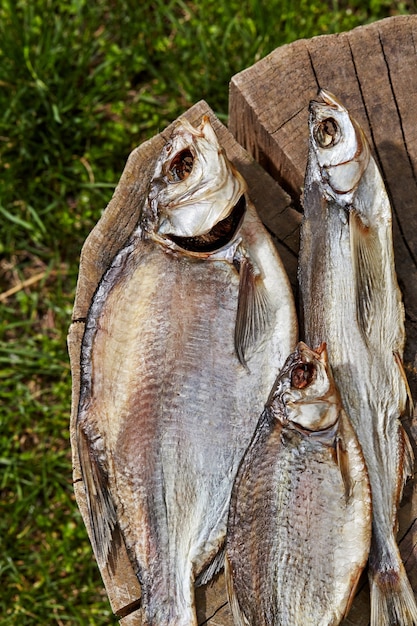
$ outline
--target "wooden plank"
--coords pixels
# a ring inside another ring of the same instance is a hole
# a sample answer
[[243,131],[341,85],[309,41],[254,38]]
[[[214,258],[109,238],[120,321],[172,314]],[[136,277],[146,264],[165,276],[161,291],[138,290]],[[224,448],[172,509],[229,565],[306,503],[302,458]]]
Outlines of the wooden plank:
[[[345,33],[316,37],[309,40],[300,40],[277,49],[256,64],[233,77],[230,85],[229,128],[237,139],[282,186],[291,196],[295,207],[302,209],[302,190],[308,150],[308,105],[320,88],[327,88],[340,99],[363,127],[382,173],[393,205],[393,225],[397,272],[405,303],[407,340],[405,350],[405,364],[413,397],[417,398],[417,131],[414,112],[417,102],[416,44],[417,40],[417,16],[401,16],[383,20]],[[417,591],[417,505],[416,482],[414,478],[407,484],[400,512],[399,545],[413,589]],[[369,592],[365,577],[348,617],[344,622],[345,626],[364,626],[369,623]],[[406,425],[416,451],[417,413]]]
[[[78,404],[80,379],[79,373],[80,355],[80,346],[84,330],[84,323],[92,297],[99,281],[116,253],[128,239],[138,220],[156,160],[165,142],[172,132],[175,122],[159,135],[138,147],[130,156],[111,201],[85,243],[81,255],[79,275],[73,313],[73,322],[69,330],[68,341],[73,384],[72,391],[72,405],[70,430],[73,456],[73,477],[76,499],[88,532],[90,531],[83,484],[81,478],[77,447],[75,440],[75,422]],[[187,111],[184,116],[192,123],[198,126],[203,115],[208,115],[221,144],[229,158],[240,171],[248,183],[249,195],[262,218],[271,230],[278,233],[274,238],[295,287],[298,244],[298,238],[293,236],[298,229],[300,215],[292,209],[290,199],[279,186],[237,143],[231,134],[215,116],[206,103],[202,101]],[[141,626],[141,616],[138,607],[140,596],[140,586],[130,563],[126,550],[122,545],[117,569],[113,574],[103,567],[101,574],[114,613],[120,617],[120,624],[124,626]],[[219,575],[214,581],[196,590],[196,602],[199,623],[211,626],[229,626],[233,624],[227,601],[223,575]]]

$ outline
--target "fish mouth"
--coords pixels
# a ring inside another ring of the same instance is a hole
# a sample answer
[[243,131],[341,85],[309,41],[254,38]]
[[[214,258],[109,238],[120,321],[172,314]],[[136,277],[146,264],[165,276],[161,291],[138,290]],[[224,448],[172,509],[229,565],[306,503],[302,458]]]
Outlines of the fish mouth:
[[319,440],[322,444],[326,444],[330,447],[334,447],[335,443],[336,436],[339,428],[339,419],[337,418],[334,422],[329,425],[322,428],[311,429],[296,422],[288,422],[289,427],[307,437],[312,439]]
[[346,111],[346,110],[342,103],[331,92],[324,89],[320,89],[318,93],[318,97],[321,100],[311,100],[309,106],[310,110],[316,108],[317,106],[321,107],[325,106],[332,109],[339,111]]
[[197,236],[180,236],[166,233],[163,239],[171,241],[179,248],[187,252],[198,253],[205,255],[219,250],[227,245],[233,240],[241,225],[246,211],[246,197],[242,195],[229,213],[225,218],[214,225],[207,233]]

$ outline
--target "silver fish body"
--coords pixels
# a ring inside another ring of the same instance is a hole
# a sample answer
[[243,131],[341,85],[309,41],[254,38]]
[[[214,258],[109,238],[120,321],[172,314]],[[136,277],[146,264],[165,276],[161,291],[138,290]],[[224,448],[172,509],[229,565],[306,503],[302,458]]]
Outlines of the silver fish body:
[[207,118],[197,130],[184,120],[176,129],[157,162],[147,201],[137,228],[129,243],[118,253],[98,287],[88,315],[81,356],[81,392],[77,423],[78,449],[89,511],[94,551],[99,562],[113,568],[119,543],[124,541],[142,588],[142,619],[145,626],[195,626],[194,584],[209,580],[220,564],[231,488],[237,467],[255,427],[254,414],[263,406],[276,370],[296,341],[296,322],[291,290],[281,262],[246,195],[246,184],[224,155]]
[[321,101],[310,102],[310,144],[304,191],[304,217],[302,225],[299,264],[299,278],[305,339],[309,344],[324,340],[328,346],[329,358],[344,405],[357,433],[369,471],[373,501],[373,535],[369,563],[369,574],[371,594],[371,626],[417,625],[417,606],[401,560],[395,538],[397,527],[397,511],[404,483],[412,468],[412,450],[399,420],[406,410],[408,387],[401,363],[404,341],[404,311],[395,273],[390,203],[381,177],[361,128],[334,96],[321,90]]
[[251,443],[241,463],[233,489],[229,514],[226,556],[226,570],[229,598],[236,626],[334,626],[340,622],[349,609],[359,577],[367,561],[371,535],[371,502],[369,481],[363,455],[353,429],[342,407],[340,397],[331,374],[324,345],[314,352],[301,342],[287,360],[276,381]]

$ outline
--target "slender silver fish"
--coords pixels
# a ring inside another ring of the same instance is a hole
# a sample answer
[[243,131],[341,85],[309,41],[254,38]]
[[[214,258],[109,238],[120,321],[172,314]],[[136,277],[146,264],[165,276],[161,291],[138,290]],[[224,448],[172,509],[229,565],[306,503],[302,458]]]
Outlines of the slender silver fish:
[[381,177],[362,130],[345,108],[333,95],[323,90],[319,93],[321,101],[311,101],[309,122],[310,140],[304,194],[304,219],[302,225],[299,276],[306,342],[327,341],[329,358],[344,405],[358,435],[369,471],[373,500],[373,535],[369,563],[372,626],[409,626],[417,623],[417,605],[396,545],[397,513],[404,483],[412,468],[412,450],[400,420],[407,408],[408,386],[401,362],[404,342],[404,310],[395,272],[390,203]]
[[276,381],[251,443],[240,466],[232,492],[228,524],[226,556],[226,570],[229,598],[236,626],[335,626],[347,614],[361,573],[367,561],[371,537],[371,499],[369,481],[363,455],[354,430],[345,412],[328,363],[325,343],[314,352],[301,342],[287,360]]
[[159,157],[140,221],[130,241],[117,255],[98,286],[88,314],[81,355],[81,390],[77,422],[77,440],[96,557],[101,564],[114,569],[119,543],[124,541],[142,588],[142,619],[145,626],[196,626],[194,584],[206,582],[221,565],[230,495],[238,465],[256,426],[255,414],[262,409],[278,368],[297,341],[296,319],[291,289],[279,257],[246,194],[246,183],[224,155],[207,117],[197,129],[184,120],[176,128]]

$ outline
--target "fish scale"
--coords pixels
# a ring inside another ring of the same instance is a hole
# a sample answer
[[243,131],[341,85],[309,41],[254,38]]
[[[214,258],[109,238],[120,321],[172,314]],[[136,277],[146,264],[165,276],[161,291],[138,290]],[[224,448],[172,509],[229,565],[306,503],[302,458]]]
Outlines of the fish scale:
[[304,191],[304,216],[302,224],[299,264],[299,277],[305,337],[308,342],[326,341],[334,374],[346,410],[354,426],[363,450],[368,469],[373,497],[373,533],[369,562],[369,577],[371,593],[371,626],[412,626],[417,624],[417,607],[395,539],[398,524],[397,513],[404,483],[412,467],[412,451],[400,419],[406,412],[408,386],[401,362],[404,340],[404,312],[395,272],[390,203],[381,177],[362,131],[343,105],[331,93],[321,90],[319,100],[310,102],[310,144]]
[[278,255],[246,195],[246,185],[220,147],[207,118],[198,129],[183,121],[165,146],[157,162],[138,226],[128,244],[117,254],[97,289],[88,315],[82,347],[81,388],[76,430],[80,463],[92,530],[92,544],[100,564],[111,569],[118,556],[117,545],[123,541],[142,587],[142,626],[197,626],[194,593],[195,581],[208,582],[221,564],[230,495],[234,476],[280,365],[296,341],[297,327],[291,288]]
[[[235,399],[231,396],[218,402],[215,388],[211,387],[211,394],[203,372],[195,372],[195,354],[212,354],[219,350],[219,344],[224,342],[224,327],[228,325],[232,331],[234,324],[235,311],[230,307],[227,318],[222,320],[222,325],[209,323],[206,313],[207,303],[217,294],[216,283],[210,283],[211,291],[201,292],[198,278],[190,283],[197,286],[196,298],[199,302],[190,318],[180,309],[176,310],[184,327],[189,323],[192,327],[192,333],[186,333],[189,339],[179,352],[178,345],[175,353],[169,345],[174,339],[168,331],[166,340],[152,331],[149,339],[141,331],[141,342],[150,346],[159,341],[161,345],[157,352],[152,349],[152,371],[149,389],[147,378],[136,373],[136,378],[141,380],[140,394],[149,395],[146,407],[150,414],[158,418],[157,431],[168,432],[161,441],[162,456],[169,468],[169,475],[164,471],[164,498],[160,495],[154,504],[153,517],[162,518],[161,512],[166,503],[174,502],[174,509],[167,508],[167,527],[174,521],[169,536],[182,538],[184,527],[188,530],[186,542],[194,545],[196,568],[201,568],[199,550],[207,543],[209,535],[221,511],[214,511],[213,520],[206,513],[213,489],[209,478],[212,473],[214,486],[219,486],[218,475],[222,473],[221,456],[227,459],[228,455],[220,453],[225,445],[230,446],[230,437],[227,433],[227,423],[218,424],[218,433],[209,426],[206,430],[196,415],[205,414],[209,405],[213,413],[236,414]],[[136,426],[134,421],[120,436],[124,443],[125,453],[120,459],[121,467],[129,467],[132,458],[138,464],[142,448],[153,450],[155,431],[136,433]],[[123,522],[128,549],[137,544],[137,536],[140,520],[136,521],[124,494],[122,507],[129,522]],[[169,564],[165,567],[167,575],[164,587],[164,594],[170,591],[177,610],[180,604],[178,590],[169,588],[174,566]],[[244,370],[238,363],[235,368],[224,372],[222,385],[236,389],[237,372]],[[175,263],[161,250],[154,253],[161,265],[159,275],[163,276],[169,263],[171,273],[175,273]],[[155,314],[156,321],[170,310],[164,299],[158,295],[156,300],[150,307]],[[184,570],[189,554],[178,554],[184,542],[177,545],[175,541],[167,550],[174,562],[183,560]],[[195,481],[188,482],[191,467],[200,472],[206,468],[204,481],[199,483],[197,495]],[[220,275],[224,284],[229,284],[236,270],[226,265]],[[175,299],[177,289],[181,292],[181,283],[173,279],[174,292],[169,293],[169,299]],[[181,415],[180,427],[175,422],[170,431],[172,413]],[[143,400],[136,397],[131,401],[135,406],[135,415],[140,409]],[[163,549],[163,542],[168,541],[168,529],[165,538],[158,536],[158,550]],[[142,489],[140,476],[136,476],[133,491]],[[175,504],[176,499],[188,504],[179,511]],[[117,483],[124,484],[123,473],[116,482],[116,493],[121,490]],[[194,264],[192,269],[198,275],[202,265]],[[182,443],[182,456],[177,453],[177,441]],[[145,457],[142,464],[150,468],[151,462]],[[157,415],[151,409],[155,403],[159,404]],[[245,441],[239,445],[239,454],[243,452]],[[170,311],[170,326],[176,327]],[[140,573],[144,568],[138,561],[142,554],[137,556]],[[175,393],[177,389],[182,389],[183,397]],[[154,567],[149,558],[148,571]],[[158,354],[164,363],[164,367],[160,366]],[[230,338],[229,349],[233,351],[233,344]],[[159,476],[160,469],[157,463],[155,470]],[[191,395],[194,399],[191,405],[188,399]],[[212,555],[220,548],[218,543]],[[181,358],[181,369],[177,366]],[[212,383],[212,377],[208,374],[208,378]],[[208,325],[212,332],[207,333]],[[183,613],[187,609],[182,605]]]
[[[226,575],[228,594],[236,626],[337,626],[349,608],[353,593],[367,559],[371,533],[371,510],[369,482],[363,457],[357,438],[344,411],[327,362],[327,354],[323,346],[316,353],[300,342],[296,351],[289,356],[277,379],[251,442],[241,463],[233,488],[229,514],[226,553]],[[297,387],[293,374],[296,370],[312,372],[311,379]],[[303,370],[309,364],[311,369]]]

